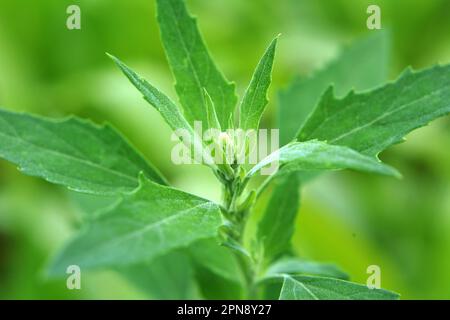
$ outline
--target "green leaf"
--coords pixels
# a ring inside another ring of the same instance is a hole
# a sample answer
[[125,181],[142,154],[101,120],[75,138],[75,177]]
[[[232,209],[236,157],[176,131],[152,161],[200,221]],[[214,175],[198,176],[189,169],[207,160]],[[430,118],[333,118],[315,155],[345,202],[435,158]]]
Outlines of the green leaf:
[[321,101],[298,135],[300,142],[313,139],[325,140],[330,144],[347,146],[367,155],[376,155],[388,147],[401,141],[406,134],[415,129],[425,125],[437,118],[450,113],[450,66],[436,66],[436,67],[418,72],[412,72],[409,68],[397,81],[372,91],[360,94],[351,93],[342,99],[335,99],[332,88],[326,91]]
[[76,208],[80,216],[82,224],[83,222],[91,220],[95,218],[95,214],[99,214],[100,210],[112,205],[118,201],[117,196],[112,196],[96,195],[76,192],[68,190],[67,194],[74,208]]
[[199,285],[199,289],[203,298],[209,300],[228,300],[245,299],[243,289],[241,283],[218,276],[211,270],[202,265],[195,265],[195,278]]
[[198,241],[188,248],[194,264],[196,278],[200,285],[200,290],[206,299],[231,299],[242,298],[242,291],[243,275],[238,265],[235,257],[229,249],[223,246],[218,244],[218,240],[216,238],[212,239],[207,239]]
[[294,232],[295,220],[299,209],[300,195],[300,182],[295,174],[281,178],[275,185],[268,204],[261,219],[258,224],[257,228],[257,241],[262,245],[264,260],[264,264],[269,263],[275,258],[289,250],[291,243],[291,238]]
[[145,262],[134,265],[119,267],[116,270],[135,286],[142,291],[149,294],[154,299],[191,299],[198,298],[197,285],[194,278],[194,272],[192,264],[189,258],[184,252],[174,251],[167,254],[156,258],[149,262]]
[[264,110],[268,102],[267,94],[272,78],[272,74],[273,64],[278,37],[272,41],[260,61],[255,71],[250,83],[246,91],[240,107],[240,115],[239,128],[246,130],[249,129],[258,129],[260,120]]
[[189,141],[183,141],[189,148],[193,147],[195,153],[202,154],[204,158],[203,162],[214,168],[213,161],[207,153],[203,151],[203,143],[201,139],[184,117],[177,106],[164,94],[150,84],[117,58],[108,54],[108,55],[118,66],[131,82],[143,95],[145,100],[155,107],[165,120],[170,127],[175,131],[182,129],[189,133]]
[[281,145],[284,145],[293,140],[296,134],[305,121],[307,117],[318,103],[323,92],[328,88],[330,84],[334,83],[338,97],[346,94],[353,88],[358,91],[370,89],[382,84],[387,80],[389,67],[389,34],[381,30],[375,32],[371,32],[369,36],[357,41],[350,46],[344,49],[340,55],[332,62],[322,69],[311,76],[306,78],[302,78],[298,77],[293,80],[289,87],[279,93],[278,123],[280,130],[280,135]]
[[211,98],[206,89],[204,89],[204,98],[206,103],[206,107],[208,123],[208,128],[213,128],[221,130],[221,126],[218,119],[215,108],[214,103]]
[[[217,238],[210,238],[197,241],[188,246],[185,250],[176,250],[151,260],[128,266],[122,266],[115,269],[139,289],[155,299],[191,299],[199,297],[197,279],[201,284],[203,294],[213,292],[216,298],[219,293],[229,298],[234,298],[228,294],[236,294],[230,287],[239,287],[242,280],[242,274],[231,251],[219,244]],[[112,197],[102,197],[72,192],[69,194],[77,207],[84,211],[85,220],[96,218],[94,214],[115,201]]]
[[164,184],[165,180],[157,170],[142,157],[127,141],[124,137],[108,125],[98,126],[89,121],[83,120],[73,117],[60,120],[54,120],[0,109],[0,157],[16,164],[23,173],[42,178],[50,182],[62,185],[76,191],[94,194],[111,195],[134,190],[138,185],[138,178],[139,172],[143,171],[146,176],[158,183]]
[[235,258],[232,254],[230,250],[220,245],[216,238],[212,238],[210,239],[203,239],[196,242],[189,246],[188,250],[195,263],[199,264],[208,269],[217,276],[224,278],[231,281],[239,283],[242,279],[242,275]]
[[[146,261],[131,265],[123,266],[114,268],[117,272],[125,278],[138,289],[144,293],[148,294],[152,299],[195,299],[199,298],[199,294],[194,276],[194,269],[191,259],[186,253],[179,250],[175,250],[154,259],[150,261]],[[109,197],[79,193],[73,192],[69,192],[70,197],[76,207],[83,212],[84,223],[95,218],[97,214],[102,214],[101,210],[116,202],[115,197]]]
[[265,158],[251,169],[246,176],[250,177],[262,168],[276,161],[279,161],[280,168],[277,174],[280,175],[296,171],[312,171],[329,170],[350,169],[386,175],[390,175],[400,177],[400,174],[393,168],[382,163],[375,158],[361,154],[347,147],[331,145],[318,141],[314,140],[305,142],[293,142],[276,151]]
[[299,259],[294,257],[289,257],[278,260],[271,265],[266,272],[267,277],[273,277],[278,274],[301,275],[301,274],[308,275],[321,276],[341,279],[344,280],[350,279],[348,275],[333,264],[321,263]]
[[282,300],[392,300],[400,298],[398,294],[382,289],[369,289],[367,286],[342,280],[321,277],[305,276],[295,276],[283,275],[284,280],[279,299]]
[[242,289],[243,277],[242,272],[237,264],[236,258],[229,249],[218,244],[218,238],[212,238],[208,239],[202,239],[191,245],[188,249],[189,254],[193,262],[195,273],[195,277],[200,286],[200,290],[204,298],[209,299],[231,299],[242,298]]
[[140,176],[140,187],[133,192],[124,196],[122,201],[100,214],[73,240],[68,245],[56,259],[51,268],[51,274],[62,274],[67,266],[74,264],[86,269],[90,268],[129,265],[143,261],[147,261],[178,248],[187,246],[200,239],[212,237],[217,234],[217,228],[222,224],[220,210],[216,204],[181,191],[154,183]]
[[202,88],[207,90],[215,105],[218,118],[222,128],[227,128],[230,115],[234,112],[237,99],[234,84],[228,82],[218,69],[211,58],[198,29],[196,20],[189,15],[183,0],[157,0],[157,12],[162,41],[170,65],[177,82],[175,87],[187,118],[191,124],[195,121],[202,121],[205,125],[207,121],[206,106]]
[[191,132],[192,128],[189,123],[188,123],[179,109],[171,100],[171,99],[157,89],[136,73],[120,60],[114,56],[107,54],[117,65],[131,82],[143,95],[145,100],[154,106],[173,130],[181,129],[185,129]]

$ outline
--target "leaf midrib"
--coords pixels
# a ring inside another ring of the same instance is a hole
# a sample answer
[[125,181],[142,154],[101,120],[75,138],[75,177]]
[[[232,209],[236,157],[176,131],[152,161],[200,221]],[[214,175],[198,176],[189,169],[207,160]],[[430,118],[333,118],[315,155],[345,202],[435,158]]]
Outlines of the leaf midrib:
[[330,141],[330,143],[334,143],[346,137],[347,136],[364,129],[382,120],[387,117],[403,110],[413,104],[417,103],[422,100],[427,98],[438,94],[444,90],[449,88],[441,88],[412,101],[409,102],[403,105],[398,108],[393,110],[389,110],[373,120],[361,126],[355,128]]
[[37,145],[17,135],[14,137],[10,135],[5,134],[2,132],[0,132],[0,135],[7,137],[14,140],[19,140],[19,143],[22,143],[26,145],[30,145],[37,148],[45,151],[49,153],[53,154],[79,162],[87,165],[113,174],[122,178],[124,178],[137,183],[137,178],[109,168],[101,166],[87,159],[78,158],[72,155],[69,155],[55,150],[49,149],[39,145]]
[[[282,293],[286,283],[287,278],[294,282],[298,284],[306,290],[306,292],[312,296],[314,300],[320,300],[320,298],[315,295],[306,285],[294,278],[286,274],[283,275],[284,281],[281,291]],[[295,290],[292,290],[295,300],[299,300],[297,298],[297,294]]]
[[[256,81],[256,87],[254,91],[253,92],[250,104],[250,106],[253,109],[254,101],[257,94],[261,85],[262,79],[266,72],[269,63],[271,62],[266,61],[263,65],[262,67],[263,69],[259,75]],[[245,123],[244,127],[247,128],[248,122],[250,122],[253,117],[258,114],[260,110],[258,109],[259,110],[254,110],[245,118]],[[268,102],[267,97],[265,96],[263,98],[266,105]],[[257,122],[259,122],[259,119],[257,119]]]
[[[184,216],[188,214],[192,211],[204,207],[211,206],[211,202],[204,202],[184,210],[182,210],[172,215],[166,217],[161,220],[145,225],[141,228],[132,232],[124,234],[123,236],[115,237],[114,241],[108,242],[104,242],[101,244],[96,246],[96,249],[104,247],[113,246],[118,245],[130,239],[132,239],[148,232],[153,229],[157,229],[161,226],[177,218]],[[199,211],[197,214],[203,213]],[[108,239],[104,240],[107,241]]]
[[[183,36],[181,32],[181,29],[179,25],[178,19],[172,19],[173,22],[174,20],[174,25],[176,26],[176,30],[183,49],[187,57],[187,60],[191,67],[192,72],[197,83],[197,89],[200,97],[201,97],[203,105],[204,105],[204,100],[202,96],[202,88],[203,86],[191,57],[191,51],[189,50],[188,49]],[[169,6],[172,13],[171,17],[175,17],[175,11],[174,9],[171,1],[169,1]],[[209,69],[210,67],[208,63],[208,78],[209,76]],[[192,110],[187,111],[192,114]]]

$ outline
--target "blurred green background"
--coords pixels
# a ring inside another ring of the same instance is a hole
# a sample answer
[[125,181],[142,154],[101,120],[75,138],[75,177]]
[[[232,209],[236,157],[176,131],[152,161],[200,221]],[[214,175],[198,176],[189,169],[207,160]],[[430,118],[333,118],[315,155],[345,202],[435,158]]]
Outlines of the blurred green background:
[[[170,160],[170,130],[103,53],[113,53],[175,99],[173,82],[160,42],[155,16],[155,5],[153,0],[97,0],[93,1],[43,0],[1,0],[0,5],[0,105],[11,110],[24,111],[55,117],[74,114],[100,122],[108,121],[123,132],[177,187],[211,199],[218,199],[219,186],[210,172],[198,166],[174,166]],[[382,268],[382,287],[402,293],[402,298],[427,299],[450,299],[450,121],[448,116],[410,135],[407,142],[389,149],[381,158],[400,169],[404,176],[402,180],[345,172],[325,175],[305,187],[294,243],[295,250],[304,257],[325,261],[336,261],[356,282],[366,283],[366,267],[375,264]],[[351,0],[187,0],[190,11],[199,17],[199,24],[212,54],[228,78],[237,82],[238,94],[242,93],[262,52],[274,35],[282,33],[275,66],[270,105],[263,124],[267,128],[275,127],[276,94],[296,75],[306,75],[322,66],[335,57],[341,47],[370,32],[366,26],[368,4],[377,4],[381,6],[383,28],[390,28],[392,38],[390,78],[394,79],[407,65],[420,69],[439,62],[450,63],[450,0],[391,0],[379,1]],[[83,290],[67,291],[64,280],[45,280],[44,271],[49,259],[80,225],[80,212],[91,203],[63,189],[18,173],[13,165],[0,159],[0,298],[14,299],[77,298],[146,298],[143,293],[112,271],[83,274]],[[66,27],[66,9],[71,3],[81,6],[82,29],[69,31]]]

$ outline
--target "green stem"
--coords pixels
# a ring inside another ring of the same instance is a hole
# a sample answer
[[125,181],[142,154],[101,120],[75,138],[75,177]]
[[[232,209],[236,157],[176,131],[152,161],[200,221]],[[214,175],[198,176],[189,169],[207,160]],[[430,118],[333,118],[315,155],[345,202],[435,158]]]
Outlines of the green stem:
[[253,275],[251,267],[249,265],[249,260],[242,254],[238,252],[233,250],[233,252],[234,256],[235,256],[244,278],[245,284],[244,288],[245,292],[244,298],[248,299],[252,299]]
[[[226,217],[229,221],[232,229],[229,236],[232,240],[240,246],[243,247],[243,234],[247,220],[245,212],[239,212],[237,205],[239,198],[242,193],[243,186],[240,184],[239,177],[234,180],[224,183],[223,194],[223,206],[226,211]],[[255,287],[255,277],[252,259],[236,249],[232,251],[235,256],[244,278],[245,284],[245,298],[250,299],[256,298]]]

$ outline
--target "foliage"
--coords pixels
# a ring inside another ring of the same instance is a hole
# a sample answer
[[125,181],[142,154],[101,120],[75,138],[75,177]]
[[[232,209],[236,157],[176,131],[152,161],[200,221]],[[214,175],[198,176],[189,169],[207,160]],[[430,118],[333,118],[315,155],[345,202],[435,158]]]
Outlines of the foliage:
[[[49,271],[51,275],[62,275],[67,265],[76,264],[83,269],[113,268],[126,275],[133,281],[142,270],[152,270],[148,276],[158,278],[158,286],[148,289],[155,298],[183,297],[188,298],[197,294],[191,279],[174,283],[168,265],[183,263],[187,268],[172,273],[194,278],[203,297],[226,297],[232,291],[235,298],[260,298],[264,290],[279,289],[279,299],[396,299],[399,295],[382,289],[372,289],[346,280],[346,275],[334,266],[296,259],[289,248],[300,200],[299,188],[308,174],[331,170],[350,169],[399,177],[398,171],[378,161],[378,154],[393,144],[400,142],[406,134],[450,112],[450,66],[439,66],[417,72],[407,71],[396,81],[363,93],[351,92],[342,99],[335,98],[332,88],[325,90],[333,81],[338,86],[355,52],[369,52],[373,42],[369,41],[355,47],[318,75],[290,88],[290,93],[297,97],[296,91],[311,88],[311,93],[298,99],[282,98],[280,128],[286,145],[248,170],[234,162],[232,167],[209,165],[223,186],[224,203],[218,204],[170,187],[158,170],[141,156],[129,142],[108,125],[100,127],[89,122],[75,118],[58,121],[0,110],[0,156],[18,165],[23,173],[39,177],[79,192],[101,195],[120,195],[120,201],[97,213],[55,259]],[[215,65],[206,48],[194,19],[190,17],[182,0],[158,0],[158,17],[163,45],[175,78],[180,107],[167,96],[137,74],[115,57],[111,57],[148,102],[157,110],[173,130],[182,128],[192,132],[193,120],[199,120],[211,127],[234,128],[236,101],[234,85],[229,83]],[[277,38],[269,46],[258,65],[239,108],[239,129],[258,129],[267,101]],[[248,219],[254,213],[256,200],[261,193],[251,189],[249,182],[259,170],[279,158],[281,165],[279,171],[268,178],[263,186],[272,186],[271,196],[249,244],[244,240]],[[367,77],[373,66],[368,64],[363,68],[352,68],[363,89],[368,89],[385,77],[382,73]],[[354,84],[343,84],[339,93],[346,93]],[[194,136],[193,144],[200,149],[201,143]],[[295,125],[299,129],[294,138],[292,129]],[[215,281],[208,281],[208,275],[213,275]]]

